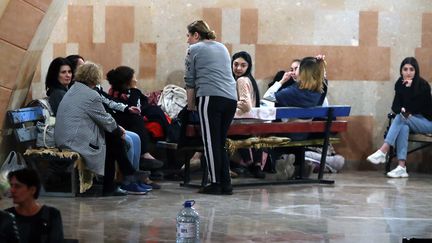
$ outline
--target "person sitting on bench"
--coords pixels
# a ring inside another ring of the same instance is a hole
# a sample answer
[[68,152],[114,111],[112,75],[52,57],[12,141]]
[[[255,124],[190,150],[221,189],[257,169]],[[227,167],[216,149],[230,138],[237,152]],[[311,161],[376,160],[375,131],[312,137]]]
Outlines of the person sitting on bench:
[[111,87],[108,93],[113,100],[120,102],[128,106],[136,106],[141,112],[137,114],[128,112],[118,112],[112,113],[113,116],[118,123],[125,128],[135,133],[140,137],[141,143],[141,167],[146,170],[152,170],[161,168],[163,166],[163,162],[154,158],[149,151],[149,146],[150,140],[149,133],[144,123],[143,114],[149,105],[148,104],[147,99],[138,88],[135,87],[136,80],[135,75],[135,71],[131,68],[127,66],[120,66],[111,70],[106,74],[108,82],[110,83]]
[[89,61],[77,68],[75,83],[65,95],[59,105],[56,121],[55,130],[55,140],[58,147],[70,149],[78,152],[84,160],[88,169],[93,172],[99,175],[104,175],[104,195],[108,196],[115,195],[125,195],[125,191],[121,191],[114,185],[115,167],[115,158],[124,177],[123,183],[129,193],[134,194],[145,194],[149,190],[148,186],[137,183],[137,179],[141,176],[139,171],[135,170],[126,156],[120,157],[115,157],[116,154],[121,156],[122,154],[117,142],[121,136],[124,140],[124,129],[118,126],[113,117],[105,111],[101,96],[93,89],[102,79],[101,67]]
[[[254,107],[259,107],[260,103],[260,98],[258,86],[254,78],[251,73],[252,67],[252,58],[247,52],[241,51],[242,52],[235,53],[232,58],[232,70],[233,76],[237,83],[237,91],[238,97],[236,115],[248,112]],[[237,150],[244,164],[249,167],[255,178],[265,178],[265,174],[262,170],[263,149],[258,149],[252,148],[246,149],[242,148]]]
[[[320,105],[324,93],[323,91],[326,65],[323,54],[315,57],[306,57],[301,60],[299,67],[293,71],[285,72],[281,80],[274,83],[266,92],[263,97],[264,99],[275,102],[277,106],[287,106],[307,108]],[[273,150],[277,153],[295,153],[297,162],[299,160],[299,156],[304,156],[304,152],[302,149],[294,148],[287,149],[285,148],[276,148]],[[286,135],[295,140],[303,140],[308,138],[309,134],[303,133],[295,133]],[[289,168],[292,161],[286,160],[280,160],[287,164],[283,166],[279,165],[275,168]],[[291,85],[284,85],[295,76],[297,78],[296,82],[292,82]]]
[[[289,72],[291,73],[290,78],[278,89],[281,89],[293,84],[298,81],[298,78],[296,74],[298,72],[296,72],[300,64],[301,60],[299,59],[294,59],[291,64]],[[275,75],[272,81],[268,84],[268,88],[269,88],[276,82],[280,81],[283,77],[286,71],[282,70],[279,70]]]
[[48,100],[51,108],[53,112],[54,116],[56,116],[58,107],[63,97],[68,90],[73,79],[73,75],[72,68],[70,62],[66,59],[62,57],[57,57],[51,62],[47,72],[45,83],[46,95],[48,96]]
[[[125,138],[128,145],[128,149],[124,148],[126,151],[128,159],[136,170],[139,170],[139,166],[141,153],[140,154],[141,148],[141,141],[139,137],[136,133],[126,130]],[[109,95],[105,92],[103,90],[100,84],[95,86],[95,90],[101,95],[104,106],[107,111],[111,114],[114,112],[123,112],[140,113],[140,110],[136,107],[131,107],[119,102],[116,102],[110,99]],[[77,67],[83,65],[85,62],[84,58],[80,55],[74,54],[75,55],[70,55],[65,58],[71,63],[73,73],[75,73]],[[119,149],[123,149],[121,146]]]
[[387,177],[398,178],[404,178],[409,176],[406,170],[406,159],[407,155],[409,132],[420,133],[432,133],[432,104],[431,89],[429,83],[421,77],[418,62],[414,57],[407,57],[402,62],[400,66],[400,76],[395,84],[395,94],[392,105],[392,110],[396,116],[390,127],[383,144],[378,150],[367,158],[368,161],[374,164],[386,163],[386,155],[391,146],[396,146],[398,165],[395,169],[387,173]]

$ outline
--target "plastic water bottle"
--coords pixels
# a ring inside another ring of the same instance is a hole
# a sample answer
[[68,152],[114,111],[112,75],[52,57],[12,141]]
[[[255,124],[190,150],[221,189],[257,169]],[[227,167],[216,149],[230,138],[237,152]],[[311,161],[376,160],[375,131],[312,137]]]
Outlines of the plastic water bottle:
[[184,207],[178,214],[176,219],[177,225],[176,243],[194,243],[199,242],[199,215],[196,211],[192,206],[195,204],[195,200],[188,200],[183,205]]

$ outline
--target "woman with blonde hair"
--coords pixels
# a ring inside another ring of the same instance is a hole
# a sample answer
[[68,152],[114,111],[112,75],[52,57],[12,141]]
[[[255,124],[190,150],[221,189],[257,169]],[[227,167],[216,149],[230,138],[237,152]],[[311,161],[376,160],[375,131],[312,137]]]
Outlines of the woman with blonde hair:
[[[87,169],[99,175],[104,175],[104,195],[125,195],[125,191],[119,190],[114,183],[115,167],[115,154],[120,148],[116,147],[115,142],[121,138],[124,140],[125,130],[116,124],[114,119],[105,109],[103,105],[102,98],[94,89],[102,79],[102,71],[99,65],[89,62],[87,62],[77,68],[75,77],[75,83],[65,95],[60,103],[57,114],[55,129],[55,139],[57,147],[70,149],[79,152],[85,162]],[[127,187],[127,192],[133,194],[144,194],[148,191],[133,182],[138,175],[128,159],[117,159],[118,166],[127,181],[127,185],[133,185]]]
[[291,77],[291,72],[286,72],[280,81],[274,83],[267,91],[264,95],[262,99],[273,101],[280,106],[307,107],[311,107],[319,105],[320,98],[323,91],[323,82],[325,75],[325,70],[326,64],[322,55],[318,55],[317,57],[306,57],[301,60],[299,68],[295,71],[298,78],[298,82],[284,88],[280,89]]
[[193,110],[198,109],[202,138],[204,146],[204,153],[211,181],[211,185],[201,188],[200,192],[208,194],[232,194],[232,188],[229,170],[229,162],[225,144],[229,127],[233,119],[236,110],[237,102],[236,82],[232,76],[230,55],[226,47],[222,44],[216,41],[216,35],[203,20],[199,20],[187,25],[187,43],[190,45],[186,57],[185,80],[187,93],[188,109]]

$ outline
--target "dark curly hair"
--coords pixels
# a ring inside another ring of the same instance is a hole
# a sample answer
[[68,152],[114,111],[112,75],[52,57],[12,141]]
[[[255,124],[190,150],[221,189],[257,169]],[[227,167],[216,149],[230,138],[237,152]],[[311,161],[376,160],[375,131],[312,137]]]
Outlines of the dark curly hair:
[[109,83],[112,87],[113,90],[119,91],[121,92],[126,90],[130,87],[135,71],[131,68],[127,66],[120,66],[116,68],[109,71],[106,76]]

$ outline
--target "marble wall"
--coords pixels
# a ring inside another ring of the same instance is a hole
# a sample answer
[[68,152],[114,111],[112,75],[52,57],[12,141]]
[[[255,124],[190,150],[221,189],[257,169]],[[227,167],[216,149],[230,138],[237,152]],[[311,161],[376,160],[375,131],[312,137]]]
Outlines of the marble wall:
[[[140,88],[144,91],[158,90],[171,83],[182,85],[185,52],[187,48],[186,39],[186,25],[197,19],[205,19],[218,35],[217,40],[225,44],[232,53],[245,49],[253,56],[255,74],[263,94],[269,81],[278,70],[287,69],[292,59],[322,53],[327,57],[330,86],[328,97],[331,104],[348,104],[352,106],[349,130],[343,137],[343,142],[336,147],[349,161],[358,161],[349,165],[355,169],[372,169],[363,160],[382,140],[382,136],[393,95],[393,84],[397,77],[400,61],[407,56],[416,56],[420,63],[422,77],[432,81],[432,5],[429,0],[379,0],[368,1],[346,0],[204,0],[200,1],[172,0],[157,1],[153,0],[70,0],[66,9],[61,14],[44,49],[32,81],[32,98],[44,97],[44,78],[50,61],[55,57],[78,53],[88,59],[102,64],[105,72],[119,65],[129,65],[136,70]],[[26,30],[18,37],[16,46],[24,46],[30,35]],[[15,79],[0,78],[9,82],[1,83],[0,93],[4,87],[13,86]],[[9,58],[20,58],[19,50],[13,47]],[[40,16],[35,15],[31,24],[36,25]],[[49,1],[32,1],[42,5]],[[0,14],[4,5],[0,4]],[[419,154],[417,158],[427,158]]]
[[7,151],[14,148],[9,136],[4,136],[10,133],[5,124],[7,110],[18,108],[24,105],[26,100],[30,95],[29,89],[36,73],[36,68],[40,62],[43,50],[47,43],[60,14],[66,10],[67,2],[60,0],[4,0],[0,2],[0,111],[0,125],[2,137],[0,135],[0,159],[2,159]]

